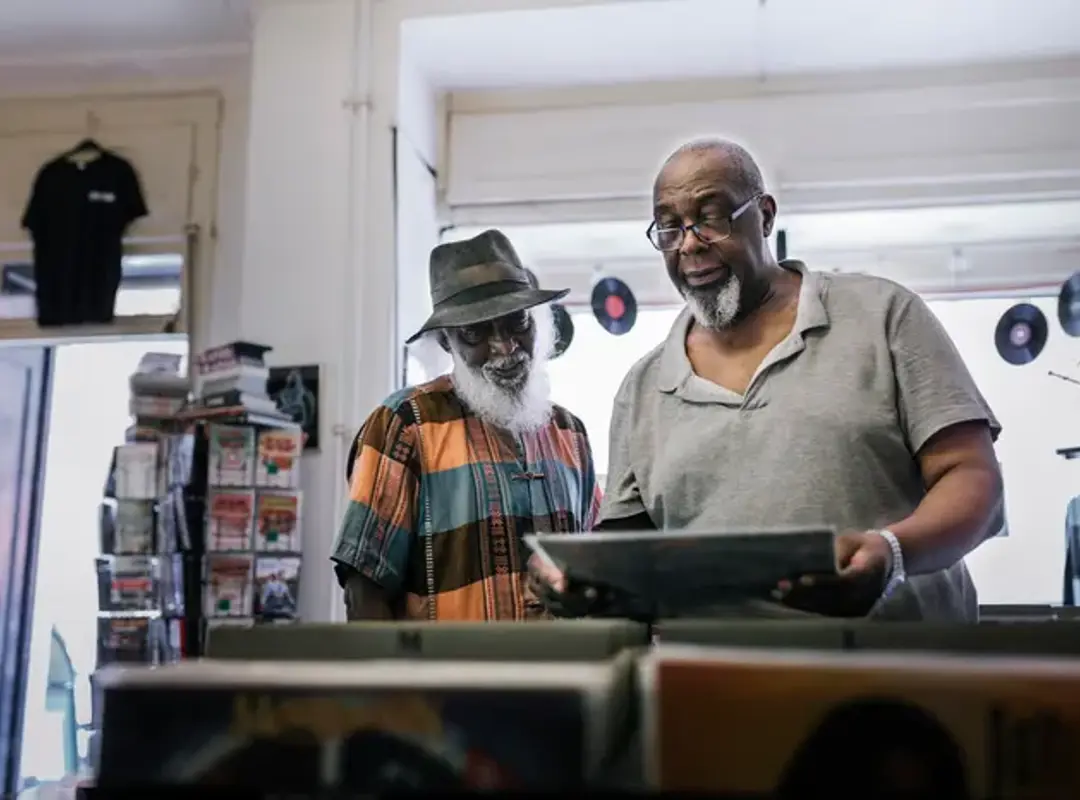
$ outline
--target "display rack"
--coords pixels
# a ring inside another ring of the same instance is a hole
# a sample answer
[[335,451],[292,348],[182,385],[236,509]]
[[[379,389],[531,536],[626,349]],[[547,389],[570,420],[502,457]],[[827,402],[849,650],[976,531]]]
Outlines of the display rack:
[[221,409],[195,421],[194,470],[185,497],[186,521],[190,538],[191,567],[185,575],[185,625],[184,656],[202,656],[206,630],[215,626],[295,621],[302,552],[302,494],[299,488],[300,453],[303,443],[300,427],[294,423],[247,412],[242,409]]
[[[272,402],[263,402],[259,409],[230,405],[207,407],[203,401],[208,389],[235,381],[231,374],[241,370],[248,387],[265,381],[265,367],[249,360],[231,369],[226,354],[256,347],[260,357],[266,348],[236,342],[198,357],[195,401],[189,401],[190,383],[159,363],[167,356],[149,354],[132,380],[131,412],[135,419],[124,444],[115,448],[101,512],[101,554],[98,558],[98,668],[113,663],[161,663],[202,655],[208,627],[295,621],[301,561],[301,495],[299,484],[303,434],[299,425],[272,410]],[[244,396],[259,401],[258,391]]]

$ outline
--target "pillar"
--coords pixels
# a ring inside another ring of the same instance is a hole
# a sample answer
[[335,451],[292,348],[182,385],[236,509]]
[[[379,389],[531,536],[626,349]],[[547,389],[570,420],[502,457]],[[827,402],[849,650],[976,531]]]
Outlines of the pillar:
[[373,22],[371,0],[259,0],[254,7],[242,244],[238,265],[221,265],[221,269],[240,269],[235,329],[241,338],[271,346],[270,365],[320,365],[320,451],[303,458],[303,563],[299,613],[308,621],[343,619],[341,600],[328,557],[346,499],[345,460],[351,440],[368,411],[397,387],[396,376],[393,174],[393,102],[374,103],[373,96],[393,97],[396,69],[379,69],[372,57]]

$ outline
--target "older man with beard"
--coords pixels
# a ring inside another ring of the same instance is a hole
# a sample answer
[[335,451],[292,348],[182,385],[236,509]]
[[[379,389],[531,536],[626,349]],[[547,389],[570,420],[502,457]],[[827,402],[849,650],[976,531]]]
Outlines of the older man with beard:
[[522,536],[534,532],[577,532],[592,527],[601,501],[585,426],[574,415],[551,402],[546,364],[556,341],[550,302],[564,297],[569,290],[540,290],[534,275],[523,267],[507,236],[491,229],[470,240],[439,245],[431,253],[430,270],[433,314],[410,342],[429,336],[453,357],[453,371],[426,384],[397,391],[369,415],[356,439],[349,460],[350,502],[332,555],[349,619],[518,620],[546,615],[527,578],[528,552]]
[[616,395],[611,426],[610,462],[600,528],[741,531],[778,527],[831,525],[841,531],[836,543],[839,577],[810,576],[778,586],[774,595],[743,611],[766,610],[772,600],[799,611],[833,615],[914,619],[971,620],[977,617],[976,592],[962,558],[1001,526],[1002,482],[992,442],[1001,430],[944,329],[918,295],[890,281],[867,275],[814,273],[799,261],[776,262],[768,245],[778,209],[751,154],[733,142],[714,140],[686,144],[665,162],[653,186],[653,220],[647,232],[687,305],[664,342],[631,368]]

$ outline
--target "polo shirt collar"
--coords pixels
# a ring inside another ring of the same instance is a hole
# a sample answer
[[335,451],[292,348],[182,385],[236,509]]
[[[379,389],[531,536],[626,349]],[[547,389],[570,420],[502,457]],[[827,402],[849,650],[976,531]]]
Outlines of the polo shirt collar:
[[[786,260],[779,263],[783,268],[799,272],[802,277],[795,321],[792,334],[798,341],[798,351],[803,348],[803,335],[810,330],[829,327],[829,320],[825,302],[826,284],[817,273],[811,272],[800,260]],[[692,318],[688,308],[684,308],[676,320],[664,344],[661,357],[657,388],[662,392],[673,392],[687,380],[693,372],[686,351],[686,339]]]

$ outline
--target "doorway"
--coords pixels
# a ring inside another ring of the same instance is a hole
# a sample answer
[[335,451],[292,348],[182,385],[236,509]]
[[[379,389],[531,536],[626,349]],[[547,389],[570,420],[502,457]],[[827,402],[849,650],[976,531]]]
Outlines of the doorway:
[[44,445],[49,402],[50,350],[44,347],[0,347],[0,709],[5,710],[0,715],[0,796],[12,796],[18,775],[25,694],[25,677],[29,654],[37,538],[45,451]]
[[94,561],[100,553],[100,512],[114,446],[123,444],[132,419],[129,410],[129,379],[147,352],[188,355],[188,342],[184,336],[121,339],[56,345],[52,359],[52,395],[48,406],[49,434],[46,445],[36,580],[32,597],[33,617],[27,666],[19,786],[56,782],[86,763],[91,709],[90,675],[96,667],[98,596]]

